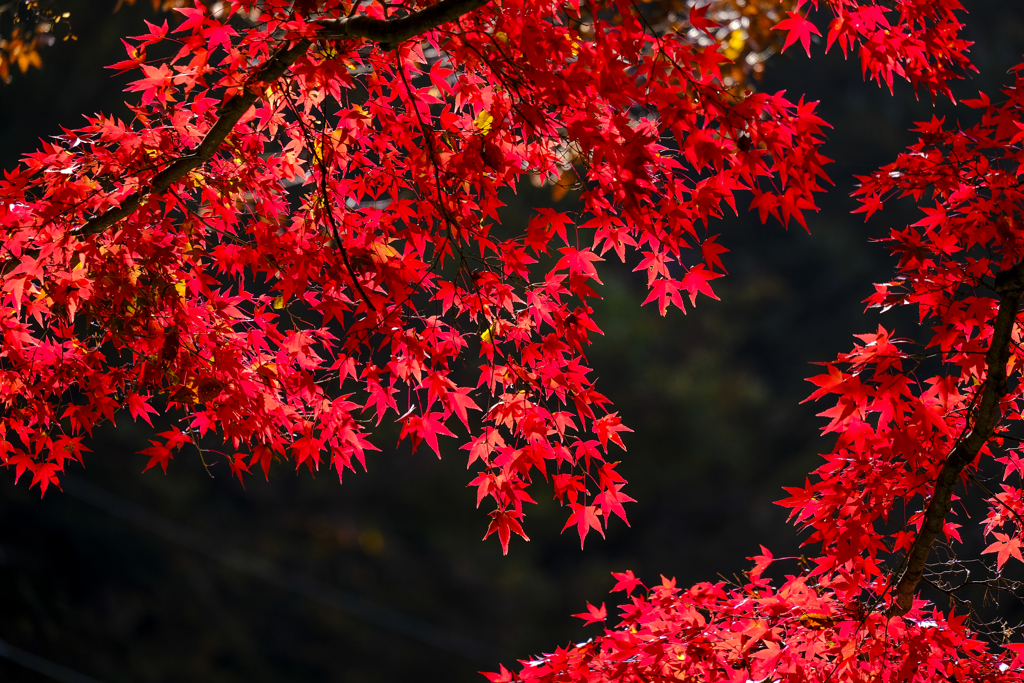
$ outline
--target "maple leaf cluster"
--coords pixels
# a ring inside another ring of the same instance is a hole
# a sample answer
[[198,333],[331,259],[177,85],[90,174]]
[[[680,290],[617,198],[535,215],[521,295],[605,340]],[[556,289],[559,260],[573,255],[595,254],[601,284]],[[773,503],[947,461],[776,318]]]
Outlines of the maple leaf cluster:
[[[760,78],[764,71],[764,62],[783,47],[786,33],[773,29],[792,12],[797,10],[797,0],[647,0],[634,8],[646,29],[656,35],[675,34],[701,46],[717,44],[728,61],[721,66],[722,83],[741,96],[752,85],[751,80]],[[589,14],[606,17],[613,23],[621,23],[615,3],[598,2],[586,6],[588,11],[587,20],[580,28],[582,34],[589,35]]]
[[[929,335],[918,345],[880,326],[810,380],[817,386],[808,400],[830,400],[824,433],[836,435],[835,446],[804,485],[790,488],[782,503],[816,549],[808,570],[789,574],[778,584],[764,574],[782,560],[763,547],[744,583],[701,584],[682,591],[671,580],[647,589],[630,573],[616,574],[617,586],[629,596],[618,623],[606,625],[603,635],[488,675],[492,681],[755,681],[1017,681],[1024,678],[1024,644],[1013,639],[996,649],[970,629],[979,615],[933,572],[939,588],[954,596],[946,612],[918,596],[933,545],[945,543],[959,563],[960,524],[953,521],[955,500],[973,498],[988,507],[980,528],[988,541],[981,557],[993,556],[996,582],[1010,561],[1022,561],[1022,477],[1020,443],[1011,428],[1021,417],[1021,302],[1024,292],[1021,173],[1024,160],[1024,64],[1013,70],[1016,81],[996,104],[985,94],[964,103],[980,112],[980,123],[972,126],[949,125],[938,117],[918,125],[919,141],[893,163],[859,180],[860,211],[869,216],[893,198],[908,197],[921,206],[924,217],[913,225],[891,231],[887,242],[899,261],[893,280],[877,285],[867,304],[872,307],[912,306]],[[948,94],[951,80],[970,68],[954,13],[959,4],[899,2],[887,8],[869,3],[833,2],[827,42],[859,52],[866,76],[890,86],[897,75],[934,94]],[[811,36],[821,33],[805,16],[794,14],[777,28],[788,31],[785,46],[801,43],[809,51]],[[607,621],[605,605],[578,615],[588,623]],[[1003,476],[997,491],[990,491],[981,480],[996,467]]]
[[[940,118],[918,124],[919,141],[893,163],[860,180],[860,211],[870,215],[891,197],[912,197],[925,216],[909,227],[893,230],[887,241],[900,263],[894,280],[877,285],[867,304],[874,307],[913,306],[932,335],[916,354],[885,331],[859,337],[864,343],[828,366],[828,374],[811,379],[820,387],[811,398],[837,394],[837,405],[823,414],[832,419],[825,431],[840,433],[836,446],[817,473],[820,481],[792,491],[793,497],[784,501],[823,544],[820,571],[842,568],[855,586],[878,577],[877,553],[907,551],[943,489],[943,475],[959,458],[957,478],[973,478],[991,461],[1003,474],[999,494],[983,488],[988,510],[982,531],[995,540],[984,552],[997,554],[997,570],[1012,556],[1020,560],[1021,472],[1018,440],[1009,432],[1020,416],[1021,385],[1018,308],[1024,259],[1020,234],[1022,153],[1023,65],[1014,68],[1015,85],[1003,91],[1007,99],[995,105],[985,94],[963,103],[980,111],[981,122],[971,127],[949,126]],[[908,505],[922,509],[886,535],[879,530],[895,511]],[[958,524],[943,520],[944,539],[960,541]],[[825,517],[834,518],[841,508],[844,528],[826,530]],[[849,490],[855,480],[868,494]]]
[[[517,673],[504,668],[487,676],[492,683],[559,681],[766,681],[925,681],[948,680],[967,681],[1020,680],[1019,673],[1011,673],[1008,664],[986,654],[986,644],[966,629],[963,616],[945,618],[938,612],[923,615],[919,620],[890,619],[878,612],[868,612],[856,603],[846,606],[802,577],[793,577],[777,590],[755,570],[748,585],[731,589],[723,583],[704,583],[682,590],[669,578],[648,589],[630,571],[617,575],[613,592],[625,592],[628,601],[620,607],[620,619],[602,635],[527,661]],[[578,616],[589,622],[607,620],[605,605]],[[773,560],[769,554],[758,558],[765,566]]]
[[[718,66],[722,84],[736,96],[741,97],[753,89],[751,79],[759,79],[764,71],[764,61],[783,46],[785,33],[774,29],[796,6],[796,0],[715,0],[708,2],[693,0],[651,0],[632,7],[645,31],[659,37],[670,35],[677,39],[682,37],[697,46],[704,48],[716,46],[726,59]],[[531,183],[539,188],[550,184],[553,201],[559,201],[580,185],[575,166],[586,162],[577,148],[565,140],[561,150],[561,174],[545,177],[536,171],[531,174]],[[613,25],[624,22],[615,3],[600,2],[580,7],[579,35],[588,39],[593,37],[594,17],[601,17]]]
[[[491,500],[490,528],[505,549],[520,526],[536,479],[548,479],[580,537],[604,529],[630,499],[609,449],[621,446],[622,421],[593,383],[584,351],[598,329],[589,304],[604,255],[638,252],[658,309],[691,305],[725,272],[709,221],[749,191],[763,215],[803,224],[827,162],[818,152],[823,124],[811,105],[760,92],[738,101],[722,86],[718,48],[648,34],[627,4],[615,25],[595,22],[588,39],[561,5],[530,1],[517,10],[488,6],[388,51],[361,40],[335,38],[340,4],[322,2],[318,12],[296,14],[288,3],[234,3],[229,10],[263,14],[242,32],[196,5],[172,34],[166,22],[129,42],[129,59],[115,66],[142,72],[129,89],[140,94],[131,124],[100,115],[29,156],[0,183],[0,223],[4,231],[4,336],[0,388],[3,462],[45,490],[86,448],[82,437],[123,414],[148,423],[159,413],[177,421],[145,450],[153,465],[165,467],[178,448],[215,436],[229,447],[218,451],[238,476],[281,459],[312,470],[364,468],[371,424],[392,416],[401,424],[401,439],[441,452],[439,438],[461,432],[479,501]],[[555,174],[567,140],[586,162],[578,212],[541,211],[517,234],[498,228],[499,194],[532,173]],[[243,96],[252,100],[216,147],[211,143]],[[179,48],[170,60],[152,63],[146,53],[173,40]],[[261,77],[287,53],[294,62],[280,80]],[[385,20],[384,5],[366,4],[361,19]]]

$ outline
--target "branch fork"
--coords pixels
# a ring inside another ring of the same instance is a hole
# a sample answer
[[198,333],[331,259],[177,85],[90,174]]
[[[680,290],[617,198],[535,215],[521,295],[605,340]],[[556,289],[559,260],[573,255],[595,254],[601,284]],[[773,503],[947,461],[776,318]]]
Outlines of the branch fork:
[[149,181],[146,188],[139,190],[125,198],[118,207],[112,208],[86,222],[74,233],[80,237],[90,237],[103,232],[139,209],[148,195],[167,191],[172,184],[211,159],[241,118],[262,96],[264,89],[255,86],[276,81],[284,75],[290,67],[318,41],[351,41],[363,39],[378,43],[383,49],[394,49],[403,42],[445,23],[457,20],[462,16],[486,4],[489,0],[442,0],[434,4],[405,16],[391,19],[378,19],[362,16],[323,19],[315,23],[318,29],[316,40],[305,38],[280,48],[252,74],[241,94],[223,103],[219,109],[216,122],[191,154],[176,159]]

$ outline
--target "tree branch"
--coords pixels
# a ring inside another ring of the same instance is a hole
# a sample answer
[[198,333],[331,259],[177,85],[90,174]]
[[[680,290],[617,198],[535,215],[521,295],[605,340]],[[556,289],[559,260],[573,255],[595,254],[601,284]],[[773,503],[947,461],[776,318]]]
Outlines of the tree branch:
[[210,160],[241,117],[260,97],[256,84],[277,80],[312,45],[311,41],[302,39],[290,47],[282,47],[261,66],[248,80],[242,93],[221,105],[217,121],[210,129],[192,154],[177,159],[150,180],[146,189],[137,191],[124,200],[121,205],[87,221],[78,232],[79,236],[86,237],[100,233],[135,212],[148,194],[166,192],[171,185],[189,172]]
[[[146,186],[125,198],[121,205],[87,221],[76,233],[81,238],[101,233],[138,210],[148,195],[167,191],[172,184],[211,159],[246,111],[261,98],[263,90],[258,85],[278,80],[310,48],[314,40],[303,38],[289,46],[282,47],[256,70],[247,81],[242,93],[223,103],[218,112],[217,120],[191,154],[178,158],[151,179]],[[376,19],[364,16],[321,20],[317,25],[321,27],[316,40],[350,40],[365,39],[379,43],[386,49],[393,49],[402,42],[461,16],[486,4],[490,0],[442,0],[435,4],[402,17],[391,19]]]
[[986,442],[992,437],[1001,415],[1000,401],[1007,393],[1006,365],[1009,359],[1012,334],[1021,300],[1024,295],[1024,260],[1013,268],[998,274],[994,288],[1000,299],[990,347],[986,355],[987,374],[971,431],[957,443],[944,464],[935,483],[932,498],[926,510],[924,522],[907,555],[906,568],[894,590],[894,601],[888,612],[892,616],[903,615],[911,609],[915,590],[921,580],[931,547],[943,528],[946,514],[950,511],[953,491],[963,469],[974,460]]
[[433,5],[399,18],[382,20],[361,16],[322,20],[317,23],[325,29],[318,35],[327,40],[348,40],[362,38],[378,43],[385,49],[393,49],[406,40],[432,29],[443,23],[454,21],[466,14],[486,4],[491,0],[442,0]]

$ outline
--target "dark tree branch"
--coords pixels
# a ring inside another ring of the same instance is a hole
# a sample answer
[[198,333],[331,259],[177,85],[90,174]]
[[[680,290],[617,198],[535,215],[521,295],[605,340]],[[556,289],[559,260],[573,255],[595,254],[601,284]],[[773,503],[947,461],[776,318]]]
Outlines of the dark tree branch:
[[330,40],[348,40],[362,38],[378,43],[385,49],[394,49],[402,42],[447,22],[454,21],[466,14],[486,4],[490,0],[442,0],[435,4],[403,17],[385,20],[359,16],[322,20],[318,22],[324,28],[319,37]]
[[895,588],[889,614],[898,616],[907,613],[912,605],[914,593],[921,579],[932,545],[943,529],[945,518],[951,508],[952,494],[964,468],[973,461],[987,441],[992,437],[1001,415],[1000,401],[1007,393],[1006,365],[1009,359],[1012,335],[1024,289],[1024,260],[1013,268],[998,274],[994,287],[1000,301],[994,326],[991,345],[986,355],[987,377],[981,390],[981,397],[974,415],[974,423],[969,433],[956,444],[943,466],[935,483],[932,498],[925,512],[924,522],[907,555],[906,568]]
[[77,232],[78,236],[86,237],[100,233],[135,212],[149,194],[166,192],[172,184],[211,159],[235,125],[249,108],[254,105],[260,96],[257,84],[275,81],[282,76],[295,61],[310,48],[311,41],[303,39],[291,46],[281,48],[260,67],[249,79],[243,92],[224,103],[219,109],[217,121],[210,129],[192,154],[177,159],[151,179],[144,190],[137,191],[124,200],[121,205],[87,221]]
[[[216,122],[191,154],[178,158],[146,183],[146,187],[125,198],[121,205],[87,221],[76,233],[81,238],[101,233],[138,210],[149,194],[166,192],[172,184],[211,159],[246,111],[262,97],[263,88],[259,85],[276,81],[310,48],[314,41],[303,38],[291,45],[282,47],[257,69],[248,79],[242,93],[223,103],[219,110]],[[316,24],[322,28],[316,39],[333,41],[366,39],[380,44],[386,49],[392,49],[402,42],[447,22],[452,21],[486,4],[490,0],[442,0],[435,4],[402,17],[391,19],[377,19],[361,16],[322,20]]]

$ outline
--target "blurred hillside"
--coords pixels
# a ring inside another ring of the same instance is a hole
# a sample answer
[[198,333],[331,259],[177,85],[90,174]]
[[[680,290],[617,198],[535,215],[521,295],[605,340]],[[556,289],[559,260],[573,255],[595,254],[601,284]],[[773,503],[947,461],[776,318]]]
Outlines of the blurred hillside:
[[[495,542],[480,543],[488,519],[475,508],[463,457],[450,439],[444,459],[393,447],[396,431],[383,427],[366,474],[347,475],[342,487],[330,471],[316,478],[277,467],[269,483],[252,476],[243,489],[222,464],[213,464],[210,477],[196,457],[178,457],[166,476],[153,470],[143,475],[145,437],[126,422],[97,436],[85,472],[44,499],[0,473],[0,639],[107,683],[173,681],[258,683],[415,680],[480,681],[476,673],[599,632],[569,615],[608,598],[609,572],[630,568],[649,581],[675,575],[683,585],[741,571],[762,543],[779,555],[795,553],[799,539],[773,500],[817,465],[817,453],[826,449],[814,405],[798,403],[807,395],[811,364],[849,349],[854,333],[894,327],[901,336],[915,336],[914,320],[862,311],[871,282],[887,279],[892,267],[883,247],[869,241],[914,218],[909,206],[864,223],[851,215],[853,177],[887,162],[912,141],[911,122],[932,117],[933,108],[899,82],[895,96],[861,80],[859,64],[819,52],[810,61],[798,50],[772,59],[760,88],[821,101],[820,112],[834,127],[826,147],[835,187],[809,222],[812,234],[765,224],[745,214],[720,222],[729,276],[715,282],[721,302],[703,298],[689,316],[643,308],[644,280],[611,260],[600,271],[606,284],[596,317],[603,329],[589,360],[632,432],[622,468],[636,503],[628,507],[632,528],[614,522],[605,542],[592,535],[582,552],[575,533],[559,534],[565,513],[547,500],[528,513],[529,544],[515,538],[507,558]],[[82,114],[100,111],[124,115],[121,91],[126,81],[101,68],[122,58],[121,36],[139,33],[143,18],[153,19],[148,1],[113,14],[114,0],[79,0],[72,8],[77,41],[57,44],[43,53],[44,67],[0,87],[0,165],[8,169],[41,138],[79,124]],[[978,76],[961,87],[960,95],[997,91],[1024,50],[1024,8],[1012,0],[965,1]],[[506,210],[506,222],[522,225],[534,206],[551,205],[550,191],[525,187]],[[0,659],[0,680],[25,683],[51,680]],[[938,114],[970,120],[971,110],[940,101]]]

